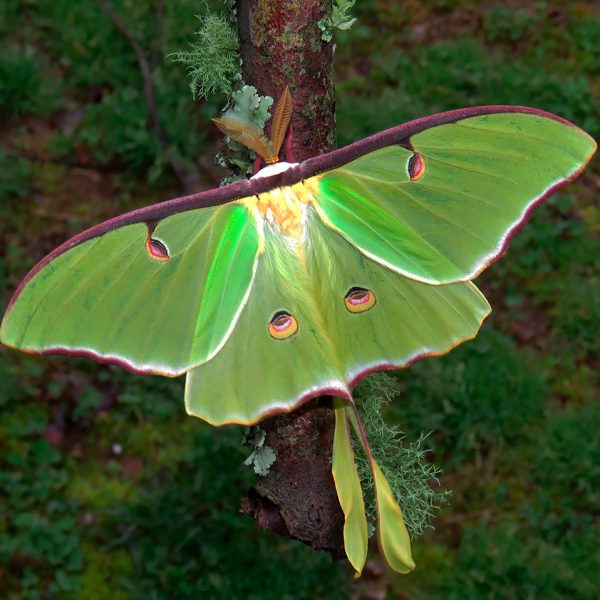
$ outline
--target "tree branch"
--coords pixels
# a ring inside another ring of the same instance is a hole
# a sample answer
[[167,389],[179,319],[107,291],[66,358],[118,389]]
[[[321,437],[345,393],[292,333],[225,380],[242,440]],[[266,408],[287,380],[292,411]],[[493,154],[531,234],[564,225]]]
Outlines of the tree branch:
[[158,65],[162,51],[164,26],[164,0],[157,0],[156,3],[155,17],[156,25],[156,33],[154,42],[152,47],[151,66],[152,72],[154,72]]
[[[154,92],[153,71],[143,49],[131,31],[114,11],[106,0],[95,0],[97,4],[117,29],[125,38],[134,52],[142,75],[148,116],[149,129],[153,132],[173,171],[181,183],[185,191],[190,191],[190,178],[182,167],[176,150],[170,142],[158,116]],[[163,2],[158,0],[157,9],[157,35],[161,35]]]
[[[288,84],[294,99],[292,152],[298,161],[332,150],[335,146],[335,96],[333,82],[333,66],[332,45],[323,41],[317,22],[331,15],[331,0],[282,0],[271,2],[260,0],[239,0],[237,8],[244,81],[255,86],[260,94],[269,95],[277,99]],[[343,538],[344,517],[339,503],[331,471],[334,420],[330,399],[324,396],[291,413],[267,419],[261,425],[267,433],[266,443],[276,451],[277,458],[266,477],[257,477],[256,485],[241,505],[242,511],[255,518],[259,526],[284,536],[303,541],[314,548],[327,550],[335,557],[345,557]]]

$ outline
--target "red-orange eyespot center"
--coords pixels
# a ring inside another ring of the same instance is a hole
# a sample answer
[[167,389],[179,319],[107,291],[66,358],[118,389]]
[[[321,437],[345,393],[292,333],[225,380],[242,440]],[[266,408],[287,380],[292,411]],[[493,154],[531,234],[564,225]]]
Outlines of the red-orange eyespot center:
[[274,315],[271,320],[268,327],[269,334],[276,339],[286,339],[297,333],[298,326],[296,318],[292,315],[285,311],[280,311]]
[[371,290],[360,287],[354,287],[349,290],[344,299],[346,307],[351,313],[359,313],[364,312],[372,308],[376,302],[375,294]]
[[168,249],[161,241],[149,237],[146,243],[146,247],[149,254],[153,259],[161,261],[165,261],[169,259]]
[[411,181],[415,181],[422,177],[425,171],[425,165],[423,157],[419,153],[415,153],[411,157],[408,162],[407,168],[409,176]]

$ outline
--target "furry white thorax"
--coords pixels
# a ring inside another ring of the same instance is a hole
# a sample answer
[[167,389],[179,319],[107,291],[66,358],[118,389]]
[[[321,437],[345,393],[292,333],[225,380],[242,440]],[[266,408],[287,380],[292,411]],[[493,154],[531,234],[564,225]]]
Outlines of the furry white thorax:
[[271,176],[282,173],[288,170],[293,167],[297,166],[299,163],[278,162],[271,165],[268,165],[256,173],[251,179],[257,179]]

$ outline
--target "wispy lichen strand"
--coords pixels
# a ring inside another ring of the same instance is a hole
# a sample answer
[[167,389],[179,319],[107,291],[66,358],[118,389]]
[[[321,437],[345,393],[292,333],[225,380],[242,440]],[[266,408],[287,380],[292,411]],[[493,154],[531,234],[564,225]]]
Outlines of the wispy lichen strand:
[[200,22],[200,28],[196,33],[197,39],[190,43],[190,50],[179,51],[170,55],[173,60],[184,64],[188,67],[188,72],[191,78],[190,86],[194,99],[205,98],[216,93],[231,94],[233,82],[241,77],[241,65],[238,48],[238,38],[235,30],[224,16],[212,13],[197,17]]
[[[227,97],[227,103],[222,111],[221,118],[236,118],[262,130],[270,115],[269,110],[274,100],[267,96],[260,96],[255,87],[246,85],[241,78],[241,62],[237,32],[227,17],[212,13],[197,17],[200,22],[200,28],[196,33],[198,39],[190,44],[191,49],[170,54],[173,60],[186,65],[191,78],[190,87],[195,101],[219,93],[224,93]],[[220,182],[225,185],[251,175],[255,154],[243,145],[226,136],[227,149],[217,154],[216,163],[232,172]],[[226,3],[228,10],[230,5]]]

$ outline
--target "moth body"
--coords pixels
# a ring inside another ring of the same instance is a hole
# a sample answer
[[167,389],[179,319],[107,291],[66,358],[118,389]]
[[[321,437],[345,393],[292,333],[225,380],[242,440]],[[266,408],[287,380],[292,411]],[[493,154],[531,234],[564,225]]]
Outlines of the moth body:
[[[307,180],[290,186],[278,187],[248,199],[255,207],[258,214],[258,218],[269,225],[294,245],[304,240],[306,236],[306,215],[307,207],[314,203],[314,196],[311,184]],[[281,164],[271,166],[276,167]]]
[[267,165],[250,178],[253,179],[260,179],[265,177],[269,177],[275,175],[285,172],[291,168],[296,166],[300,163],[279,162]]

